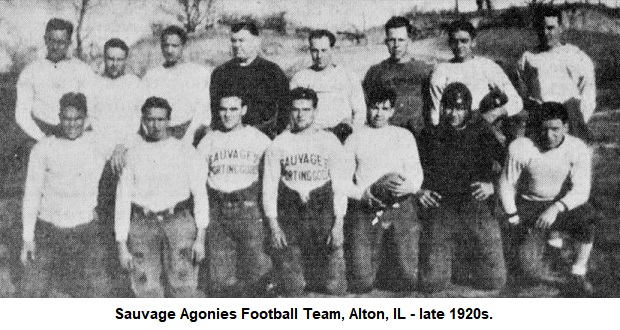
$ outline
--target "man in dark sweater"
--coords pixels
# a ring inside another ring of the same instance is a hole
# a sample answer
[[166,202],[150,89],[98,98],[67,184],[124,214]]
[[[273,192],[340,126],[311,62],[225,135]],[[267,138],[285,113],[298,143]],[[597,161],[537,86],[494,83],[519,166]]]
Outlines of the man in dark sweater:
[[240,23],[232,26],[231,31],[231,39],[233,59],[216,68],[213,72],[211,79],[210,93],[212,102],[211,107],[213,114],[213,127],[218,128],[220,124],[217,110],[219,105],[213,103],[221,99],[222,95],[226,93],[234,93],[241,96],[247,101],[248,110],[244,120],[244,124],[254,126],[272,138],[286,127],[288,120],[288,115],[285,107],[285,96],[288,92],[289,83],[287,78],[281,69],[274,63],[262,58],[258,54],[260,43],[258,27],[252,23]]
[[424,62],[412,58],[409,52],[410,43],[414,33],[414,29],[410,22],[404,17],[392,17],[385,25],[386,38],[385,42],[391,57],[371,67],[364,78],[363,87],[366,95],[370,95],[373,90],[381,90],[390,89],[397,92],[397,100],[395,106],[396,112],[389,122],[393,125],[404,127],[410,130],[417,136],[424,126],[426,118],[423,108],[424,104],[431,104],[426,101],[428,94],[428,79],[432,70],[432,66]]
[[493,161],[501,162],[504,150],[494,137],[489,126],[479,117],[473,119],[471,108],[471,93],[463,83],[451,83],[445,90],[441,104],[441,118],[439,126],[429,126],[423,130],[420,140],[420,151],[422,166],[425,174],[423,185],[418,197],[420,203],[427,213],[427,223],[423,230],[421,244],[420,288],[427,292],[441,291],[449,284],[452,273],[452,260],[454,256],[456,240],[464,240],[473,250],[472,263],[469,267],[473,272],[474,287],[485,289],[500,289],[506,282],[506,272],[498,223],[491,213],[488,200],[494,193],[494,184]]

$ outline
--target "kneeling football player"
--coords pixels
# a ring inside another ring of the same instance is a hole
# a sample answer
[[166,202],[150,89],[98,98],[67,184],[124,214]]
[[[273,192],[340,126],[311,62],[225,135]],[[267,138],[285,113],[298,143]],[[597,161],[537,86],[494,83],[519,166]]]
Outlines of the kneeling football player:
[[[426,223],[421,239],[420,290],[428,292],[442,291],[450,282],[452,274],[452,261],[455,256],[456,241],[464,242],[473,249],[471,270],[474,287],[486,290],[494,290],[502,288],[506,281],[506,271],[498,222],[492,215],[489,199],[495,192],[494,186],[495,176],[493,169],[494,161],[501,162],[503,148],[495,138],[490,126],[479,117],[472,116],[471,103],[472,97],[468,88],[463,83],[452,83],[447,86],[441,100],[440,125],[425,128],[421,136],[421,157],[426,179],[417,197],[425,212]],[[453,274],[462,278],[461,274]]]
[[387,247],[384,243],[384,235],[393,238],[394,254],[399,282],[395,288],[402,290],[412,290],[416,286],[418,269],[418,255],[419,223],[412,197],[420,188],[423,178],[415,137],[406,129],[390,125],[389,120],[394,115],[396,95],[392,90],[378,89],[369,94],[369,124],[355,132],[344,142],[348,156],[354,158],[354,174],[349,177],[349,182],[354,181],[349,193],[349,211],[345,223],[346,245],[349,277],[349,290],[355,293],[364,293],[372,290],[382,257],[387,257]]
[[262,164],[264,152],[272,141],[255,127],[243,125],[242,120],[248,109],[245,98],[232,93],[222,95],[219,104],[220,129],[208,132],[197,148],[208,171],[207,183],[210,208],[210,224],[207,230],[207,261],[202,265],[209,278],[207,291],[213,296],[238,297],[250,297],[259,294],[256,290],[270,267],[270,261],[263,249],[263,232],[262,209],[259,203],[259,195],[261,184],[259,180],[259,169]]
[[318,100],[315,91],[305,88],[295,88],[290,92],[291,128],[277,137],[266,151],[263,187],[263,199],[264,211],[268,220],[271,233],[272,255],[279,287],[285,296],[299,296],[306,289],[313,291],[322,291],[332,294],[343,294],[346,289],[343,252],[343,219],[347,209],[345,176],[346,168],[342,146],[336,136],[313,125]]

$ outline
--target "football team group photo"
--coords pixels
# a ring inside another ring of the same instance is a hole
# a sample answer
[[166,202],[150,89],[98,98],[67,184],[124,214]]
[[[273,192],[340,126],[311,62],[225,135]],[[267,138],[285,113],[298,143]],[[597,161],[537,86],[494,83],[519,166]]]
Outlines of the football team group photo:
[[[601,106],[597,79],[606,73],[589,49],[573,43],[565,7],[538,4],[527,8],[529,25],[524,27],[533,42],[512,57],[499,59],[489,55],[488,37],[493,31],[471,15],[455,15],[437,25],[435,44],[446,56],[432,60],[420,55],[426,40],[414,16],[393,13],[376,28],[377,46],[341,45],[361,42],[329,27],[312,27],[297,33],[304,65],[283,68],[269,57],[264,46],[274,35],[248,16],[221,27],[230,56],[216,65],[189,55],[197,38],[182,24],[165,24],[152,38],[158,61],[137,75],[129,68],[135,47],[121,37],[107,38],[100,51],[99,69],[74,53],[78,24],[61,16],[47,18],[43,27],[44,54],[16,71],[14,105],[4,110],[17,134],[24,136],[14,157],[23,157],[16,176],[14,224],[0,226],[0,277],[6,297],[206,297],[251,298],[282,297],[615,297],[620,274],[612,270],[617,251],[609,252],[609,237],[618,237],[606,204],[596,197],[601,149],[607,144],[600,138]],[[380,51],[360,75],[354,62],[372,50]],[[339,54],[345,46],[355,50],[345,62]],[[1,91],[5,104],[9,94]]]

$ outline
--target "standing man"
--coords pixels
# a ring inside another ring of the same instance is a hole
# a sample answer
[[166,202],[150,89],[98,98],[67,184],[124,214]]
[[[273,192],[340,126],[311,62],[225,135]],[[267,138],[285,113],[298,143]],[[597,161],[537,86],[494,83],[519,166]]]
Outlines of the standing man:
[[125,144],[137,134],[140,124],[140,110],[142,94],[140,81],[138,77],[130,73],[126,73],[127,58],[129,54],[129,48],[125,42],[117,38],[113,38],[104,43],[104,73],[97,79],[96,92],[93,97],[93,109],[91,117],[91,124],[94,131],[118,144]]
[[453,21],[448,28],[448,42],[454,56],[449,62],[437,64],[430,78],[430,93],[431,97],[430,110],[430,117],[432,125],[439,125],[440,104],[444,90],[450,83],[457,82],[463,83],[469,90],[472,96],[472,108],[474,112],[479,112],[481,105],[481,101],[489,94],[499,92],[505,94],[506,100],[505,104],[487,110],[480,115],[489,123],[493,123],[498,119],[505,116],[512,116],[520,112],[523,106],[521,98],[500,66],[488,58],[478,56],[474,54],[476,31],[473,25],[466,21]]
[[234,94],[223,94],[219,104],[219,117],[222,124],[220,129],[210,131],[198,145],[198,150],[208,171],[207,183],[211,214],[209,227],[207,231],[207,260],[206,270],[209,274],[209,282],[207,288],[211,296],[236,297],[252,296],[258,293],[255,290],[270,268],[270,260],[263,250],[264,235],[260,200],[261,178],[263,155],[271,141],[267,136],[251,126],[243,125],[242,120],[247,111],[247,105],[244,99]]
[[58,109],[58,103],[62,95],[69,92],[81,92],[90,100],[92,95],[93,83],[95,75],[88,65],[79,60],[70,56],[69,51],[74,26],[69,21],[53,18],[47,22],[44,39],[47,50],[47,55],[45,59],[37,60],[27,66],[22,72],[17,83],[17,100],[15,112],[16,122],[28,136],[38,141],[47,136],[56,134],[59,122]]
[[273,258],[278,286],[286,296],[300,296],[305,289],[315,291],[325,291],[330,294],[341,295],[346,291],[345,268],[343,253],[343,219],[347,209],[346,190],[346,159],[343,154],[343,146],[333,134],[315,127],[313,122],[317,112],[316,108],[318,101],[316,93],[310,89],[300,87],[290,91],[291,121],[291,129],[284,132],[276,138],[266,152],[263,185],[263,207],[270,226]]
[[[495,193],[494,184],[497,176],[493,170],[494,162],[503,163],[504,148],[495,138],[489,126],[479,117],[473,117],[471,106],[472,96],[465,85],[457,82],[447,86],[442,97],[440,122],[439,126],[429,126],[424,129],[420,139],[420,151],[425,178],[422,188],[418,194],[418,200],[425,212],[427,221],[422,234],[421,245],[420,290],[430,292],[442,291],[447,287],[453,275],[453,261],[458,255],[456,243],[460,241],[473,249],[467,269],[460,269],[471,274],[473,287],[489,290],[497,290],[502,288],[506,281],[506,270],[502,247],[501,233],[497,220],[493,217],[489,200]],[[468,274],[454,274],[460,278],[469,278]]]
[[297,72],[293,77],[290,84],[292,89],[296,87],[310,88],[316,92],[319,99],[317,107],[317,116],[314,123],[316,127],[327,129],[335,133],[343,142],[353,129],[361,128],[366,123],[366,108],[363,89],[359,80],[354,74],[344,67],[333,63],[333,48],[336,42],[336,37],[329,30],[313,30],[309,36],[309,48],[313,63],[311,67]]
[[32,297],[45,297],[55,289],[75,297],[108,297],[110,293],[110,283],[105,267],[105,255],[96,211],[98,184],[109,153],[101,148],[101,139],[92,133],[84,131],[87,114],[86,97],[80,93],[67,93],[61,97],[59,119],[60,123],[58,136],[48,136],[37,143],[31,151],[22,208],[23,230],[23,246],[20,260],[26,265],[22,285],[23,296]]
[[187,36],[184,30],[177,26],[169,26],[162,31],[161,38],[161,49],[165,61],[163,65],[152,69],[142,78],[146,97],[157,96],[166,99],[174,110],[169,127],[173,136],[190,144],[194,142],[196,132],[203,126],[208,127],[211,123],[211,116],[209,96],[211,69],[207,67],[193,63],[186,63],[182,61],[183,51],[187,41]]
[[[149,97],[142,107],[142,129],[145,137],[134,143],[128,152],[128,159],[119,182],[116,200],[115,231],[121,265],[131,271],[131,282],[133,291],[137,297],[164,297],[164,286],[161,281],[164,277],[170,293],[174,297],[193,297],[197,295],[198,264],[205,256],[205,234],[209,219],[207,194],[205,184],[206,178],[196,150],[190,145],[172,137],[169,128],[172,109],[166,100],[158,97]],[[193,196],[193,204],[189,198]]]
[[432,67],[424,62],[412,58],[409,47],[414,34],[414,28],[406,17],[397,16],[389,19],[385,25],[386,37],[385,41],[390,57],[382,62],[371,67],[364,78],[363,88],[367,96],[375,90],[393,89],[397,95],[396,103],[391,105],[396,109],[394,115],[390,120],[390,124],[407,128],[415,134],[419,133],[427,120],[423,107],[428,97],[428,80]]
[[395,113],[396,93],[391,90],[376,90],[368,95],[369,113],[369,125],[355,132],[346,140],[345,149],[353,161],[353,173],[348,177],[352,184],[349,194],[350,200],[345,229],[349,266],[349,290],[355,293],[366,293],[373,289],[378,268],[383,258],[387,257],[387,246],[384,242],[385,233],[391,231],[390,237],[393,241],[396,262],[395,269],[399,274],[400,283],[394,285],[394,289],[410,291],[417,286],[420,225],[412,197],[419,189],[424,179],[415,139],[411,133],[403,128],[390,125],[389,120]]
[[[562,18],[561,11],[552,7],[543,7],[536,13],[534,26],[539,42],[537,49],[525,52],[518,63],[519,86],[521,94],[526,100],[540,104],[544,102],[558,102],[565,105],[569,114],[569,130],[571,134],[588,142],[592,139],[592,135],[586,124],[591,117],[596,107],[596,91],[594,66],[590,57],[574,45],[561,43],[562,25]],[[535,108],[527,110],[535,112]]]
[[[258,54],[260,46],[259,30],[253,22],[234,24],[231,28],[231,39],[233,59],[218,67],[213,71],[211,89],[213,118],[218,118],[219,101],[222,95],[231,92],[246,99],[249,110],[244,118],[244,123],[255,127],[272,138],[287,126],[289,118],[286,106],[286,97],[289,85],[285,75],[278,65],[263,58]],[[214,127],[222,124],[215,122]]]
[[[593,244],[595,223],[597,218],[596,212],[588,202],[591,185],[591,152],[583,141],[569,134],[569,117],[567,109],[562,103],[548,102],[541,105],[534,126],[536,135],[529,137],[520,137],[511,143],[508,157],[500,179],[500,198],[509,223],[524,229],[524,238],[519,247],[519,261],[525,276],[538,281],[548,278],[543,268],[543,255],[548,247],[545,241],[552,232],[566,233],[577,241],[577,255],[571,269],[571,289],[577,288],[584,294],[592,294],[593,288],[586,278],[587,266]],[[560,253],[549,253],[556,256]]]

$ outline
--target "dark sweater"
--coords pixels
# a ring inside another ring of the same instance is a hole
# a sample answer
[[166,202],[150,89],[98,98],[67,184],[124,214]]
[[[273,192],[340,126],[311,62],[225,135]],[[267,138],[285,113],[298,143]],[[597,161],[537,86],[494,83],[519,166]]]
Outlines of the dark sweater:
[[373,89],[382,88],[387,88],[392,89],[397,93],[396,110],[394,115],[390,121],[393,125],[404,127],[413,131],[417,136],[424,126],[426,112],[423,107],[426,101],[429,96],[429,79],[432,68],[432,66],[424,62],[412,59],[411,61],[404,63],[399,63],[388,59],[371,67],[368,71],[363,82],[363,87],[367,96],[371,93]]
[[505,150],[495,138],[488,125],[480,118],[462,130],[455,130],[450,127],[441,126],[433,127],[427,127],[423,130],[419,140],[421,162],[424,173],[423,188],[437,192],[445,198],[459,198],[470,196],[473,191],[470,185],[475,182],[494,182],[496,177],[493,168],[494,160],[502,164],[505,156]]
[[253,62],[246,66],[242,66],[234,59],[225,63],[214,70],[211,79],[210,93],[214,127],[220,124],[218,110],[220,97],[232,91],[245,97],[248,105],[248,111],[244,118],[245,124],[254,126],[273,137],[275,132],[271,130],[281,131],[287,125],[289,116],[286,107],[286,98],[289,88],[288,79],[278,65],[258,56]]

